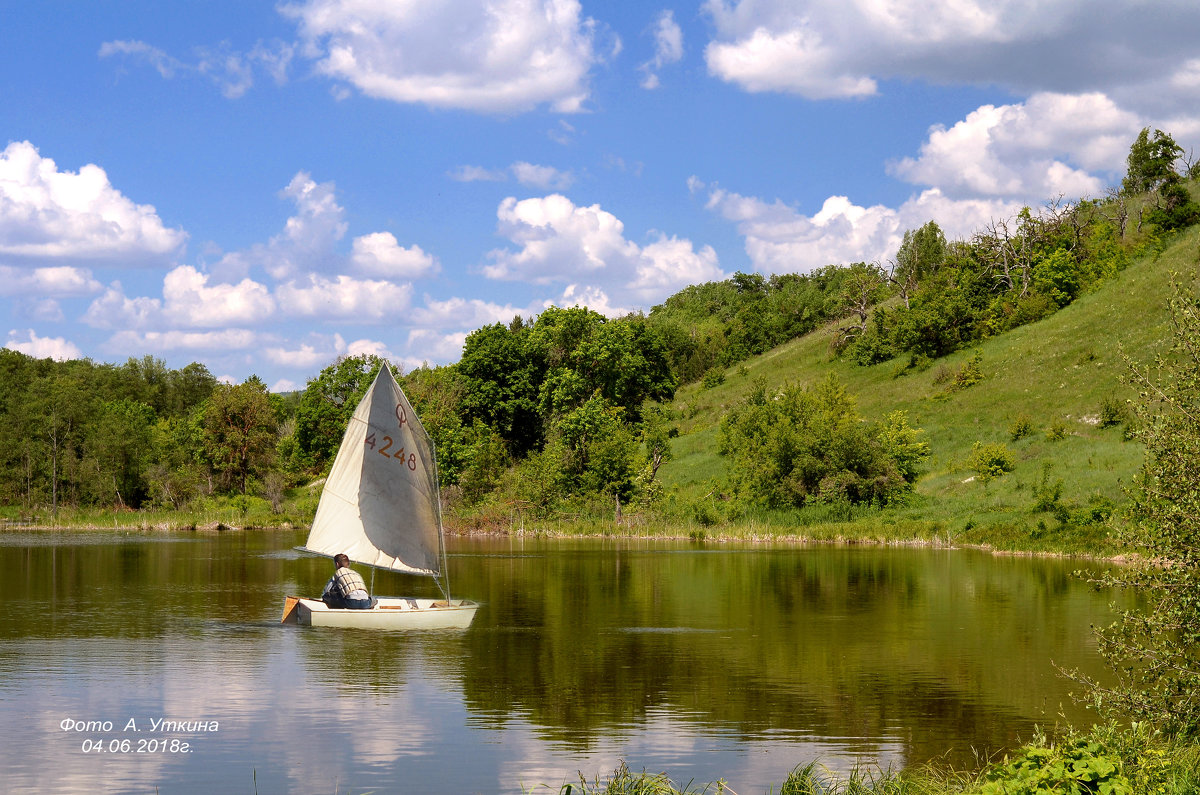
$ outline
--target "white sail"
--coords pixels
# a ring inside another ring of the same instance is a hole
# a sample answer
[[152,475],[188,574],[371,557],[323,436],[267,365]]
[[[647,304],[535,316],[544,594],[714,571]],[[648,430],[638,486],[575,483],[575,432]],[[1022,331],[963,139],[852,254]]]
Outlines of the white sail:
[[437,471],[433,444],[388,367],[384,365],[354,412],[326,482],[305,547],[308,551],[331,556],[342,552],[361,564],[416,574],[438,576],[441,566],[441,531]]

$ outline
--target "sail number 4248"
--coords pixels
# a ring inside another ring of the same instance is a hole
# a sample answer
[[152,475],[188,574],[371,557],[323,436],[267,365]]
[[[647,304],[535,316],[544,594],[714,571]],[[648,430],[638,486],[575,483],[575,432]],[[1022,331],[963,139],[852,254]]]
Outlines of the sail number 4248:
[[365,440],[366,445],[386,457],[397,460],[406,465],[411,470],[416,471],[417,463],[415,453],[410,452],[406,453],[405,448],[401,447],[397,450],[393,451],[395,443],[391,437],[386,435],[382,436],[382,444],[377,446],[376,433],[370,433]]

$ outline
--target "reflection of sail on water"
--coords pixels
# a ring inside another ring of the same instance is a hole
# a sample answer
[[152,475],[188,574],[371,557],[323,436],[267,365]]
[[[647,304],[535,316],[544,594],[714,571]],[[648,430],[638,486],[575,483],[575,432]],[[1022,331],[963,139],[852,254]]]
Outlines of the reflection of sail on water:
[[404,572],[436,576],[440,575],[442,550],[438,483],[434,445],[388,367],[384,365],[354,412],[326,482],[305,547],[307,551],[330,556],[341,553],[362,564]]

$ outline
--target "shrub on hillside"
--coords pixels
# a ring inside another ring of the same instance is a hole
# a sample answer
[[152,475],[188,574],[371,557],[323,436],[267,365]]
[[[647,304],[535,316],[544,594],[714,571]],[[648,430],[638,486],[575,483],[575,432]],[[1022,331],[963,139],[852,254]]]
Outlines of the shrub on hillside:
[[1028,414],[1022,413],[1015,418],[1008,428],[1008,432],[1012,440],[1016,441],[1032,434],[1034,429],[1032,420]]
[[904,412],[895,412],[879,423],[865,423],[854,407],[854,399],[833,376],[810,389],[789,384],[777,393],[768,394],[764,381],[758,380],[747,399],[730,410],[722,420],[719,436],[719,452],[731,460],[731,482],[737,494],[750,502],[775,507],[817,504],[888,504],[902,499],[911,489],[911,485],[929,452],[920,430],[911,427]]
[[1105,428],[1120,424],[1126,421],[1129,417],[1127,407],[1119,399],[1114,396],[1108,396],[1101,400],[1097,424],[1101,428]]
[[1015,468],[1015,460],[1011,451],[1002,443],[983,444],[977,441],[973,446],[967,464],[970,469],[974,471],[981,480],[987,481],[993,478],[999,477]]
[[722,384],[726,381],[723,369],[714,366],[705,372],[702,379],[702,386],[706,389],[713,388]]
[[970,360],[964,362],[954,377],[952,386],[956,389],[964,389],[982,381],[984,377],[982,369],[982,354],[977,351]]

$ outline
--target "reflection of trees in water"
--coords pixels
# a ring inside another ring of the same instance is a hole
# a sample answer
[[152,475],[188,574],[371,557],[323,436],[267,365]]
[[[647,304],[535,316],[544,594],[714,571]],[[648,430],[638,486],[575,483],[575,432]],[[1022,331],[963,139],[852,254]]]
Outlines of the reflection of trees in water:
[[0,546],[0,565],[7,575],[0,579],[0,598],[9,609],[0,620],[0,637],[150,637],[179,630],[180,622],[213,619],[228,621],[262,619],[267,604],[282,603],[278,584],[294,575],[295,561],[261,554],[279,545],[279,533],[251,532],[204,534],[127,533],[122,535],[98,533],[48,534],[29,546]]
[[466,638],[464,693],[469,706],[499,723],[517,711],[557,739],[584,747],[617,728],[643,724],[650,714],[672,709],[706,727],[750,737],[815,736],[902,741],[912,762],[938,757],[964,766],[976,762],[974,751],[1010,747],[1037,723],[1054,722],[1066,693],[1049,662],[1093,665],[1080,651],[1091,644],[1089,629],[1103,600],[1072,581],[1069,566],[1043,561],[997,560],[968,553],[903,550],[813,548],[765,552],[616,552],[507,557],[484,564],[468,589],[487,604]]
[[[510,551],[508,543],[471,542],[479,555],[450,558],[453,592],[484,603],[467,632],[380,633],[276,627],[285,593],[317,594],[331,571],[327,559],[273,554],[291,543],[276,533],[160,536],[149,534],[115,542],[0,546],[0,595],[8,609],[0,617],[0,638],[26,641],[0,645],[0,667],[9,672],[43,664],[47,647],[89,639],[108,644],[144,638],[120,664],[152,672],[166,653],[156,639],[190,637],[230,650],[228,663],[243,668],[268,664],[254,657],[287,648],[308,683],[325,692],[387,702],[419,684],[462,695],[474,726],[500,728],[518,716],[543,737],[580,750],[668,715],[704,731],[753,739],[830,738],[858,741],[866,754],[874,743],[902,743],[909,762],[941,757],[962,765],[975,761],[971,748],[998,749],[1028,737],[1034,723],[1053,723],[1067,697],[1049,662],[1096,671],[1089,625],[1106,621],[1107,595],[1096,595],[1069,574],[1079,563],[996,558],[960,552],[822,547],[752,549],[552,544]],[[427,582],[380,575],[375,591],[419,594]]]

